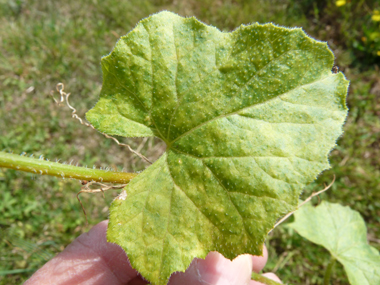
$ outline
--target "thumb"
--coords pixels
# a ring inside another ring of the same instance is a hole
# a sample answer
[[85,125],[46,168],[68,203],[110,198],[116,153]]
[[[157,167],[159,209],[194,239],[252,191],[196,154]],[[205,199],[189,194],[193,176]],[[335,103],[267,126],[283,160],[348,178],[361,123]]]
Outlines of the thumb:
[[249,284],[251,279],[252,265],[252,259],[250,255],[240,255],[232,261],[223,257],[220,253],[214,252],[210,252],[205,259],[195,259],[185,273],[175,273],[170,280],[170,285],[188,284],[201,285],[240,285]]

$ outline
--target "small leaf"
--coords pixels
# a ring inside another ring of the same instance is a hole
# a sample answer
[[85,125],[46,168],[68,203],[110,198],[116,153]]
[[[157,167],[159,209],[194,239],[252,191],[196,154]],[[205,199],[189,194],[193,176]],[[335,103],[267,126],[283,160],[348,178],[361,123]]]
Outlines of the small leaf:
[[367,236],[365,223],[359,213],[347,207],[337,204],[330,203],[323,201],[320,206],[314,207],[309,203],[299,209],[295,213],[295,222],[288,226],[297,231],[300,235],[309,240],[326,248],[332,256],[342,263],[348,276],[350,284],[357,285],[367,285],[380,284],[380,256],[378,251],[367,243]]
[[130,137],[155,136],[163,140],[167,147],[165,154],[137,177],[125,188],[128,194],[126,200],[117,200],[111,205],[108,240],[122,246],[129,256],[132,266],[153,284],[165,284],[172,272],[185,270],[195,257],[203,258],[211,251],[218,251],[231,260],[241,253],[261,255],[264,241],[268,232],[280,216],[296,208],[299,196],[304,186],[314,180],[319,173],[329,167],[327,156],[339,136],[347,113],[345,102],[348,84],[342,73],[331,74],[334,58],[326,43],[318,42],[310,38],[300,29],[287,29],[270,24],[242,26],[231,33],[224,33],[193,18],[184,18],[169,12],[161,12],[141,21],[134,30],[119,40],[112,53],[101,60],[104,80],[99,102],[87,114],[87,118],[97,129],[108,134]]

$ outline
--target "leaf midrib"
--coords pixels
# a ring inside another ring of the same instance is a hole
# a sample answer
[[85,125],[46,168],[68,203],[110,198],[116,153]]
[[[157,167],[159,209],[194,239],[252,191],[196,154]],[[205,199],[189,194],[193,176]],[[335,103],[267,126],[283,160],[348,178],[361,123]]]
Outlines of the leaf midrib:
[[305,88],[303,87],[308,86],[324,80],[330,76],[332,75],[328,75],[328,76],[323,77],[316,80],[307,84],[301,85],[294,88],[288,91],[287,92],[274,97],[263,102],[257,103],[240,109],[236,111],[225,114],[220,115],[206,121],[194,127],[182,134],[176,138],[169,142],[162,138],[166,143],[167,145],[167,149],[170,149],[173,144],[180,139],[192,132],[213,121],[226,117],[237,114],[242,111],[262,105],[267,103],[271,101],[282,97],[298,89]]

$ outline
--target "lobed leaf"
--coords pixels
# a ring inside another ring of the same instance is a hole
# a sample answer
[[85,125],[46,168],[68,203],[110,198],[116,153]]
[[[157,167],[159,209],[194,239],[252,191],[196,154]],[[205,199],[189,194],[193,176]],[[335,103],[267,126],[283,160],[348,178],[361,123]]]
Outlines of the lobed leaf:
[[334,58],[326,43],[318,42],[310,38],[300,29],[287,29],[270,24],[242,26],[231,33],[224,33],[193,18],[184,18],[169,12],[161,12],[139,22],[135,29],[119,40],[111,54],[102,59],[103,85],[99,101],[86,117],[97,129],[108,134],[129,137],[155,136],[163,140],[167,147],[165,154],[137,177],[125,188],[128,194],[126,200],[115,200],[111,206],[108,240],[123,246],[133,267],[154,284],[165,284],[173,271],[184,271],[195,257],[203,258],[211,251],[218,251],[231,260],[241,253],[261,255],[265,237],[279,217],[296,208],[299,196],[304,186],[314,180],[319,173],[329,167],[327,156],[339,136],[347,113],[345,102],[348,84],[342,73],[331,74]]
[[326,248],[332,256],[342,263],[349,278],[350,284],[355,285],[365,285],[380,284],[380,257],[379,252],[368,244],[365,223],[359,213],[347,207],[337,204],[330,203],[323,201],[318,207],[314,207],[309,204],[307,204],[295,212],[295,222],[287,226],[296,230],[300,235],[309,240]]

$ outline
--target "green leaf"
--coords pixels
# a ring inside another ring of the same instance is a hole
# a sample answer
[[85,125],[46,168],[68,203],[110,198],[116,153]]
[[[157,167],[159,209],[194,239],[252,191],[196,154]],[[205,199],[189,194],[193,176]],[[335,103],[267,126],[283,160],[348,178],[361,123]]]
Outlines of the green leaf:
[[295,222],[289,225],[289,226],[297,231],[300,235],[309,240],[326,248],[332,256],[342,263],[348,276],[350,284],[356,285],[367,285],[380,284],[380,256],[378,251],[374,248],[368,245],[365,223],[359,213],[347,207],[337,204],[330,203],[323,201],[318,207],[314,207],[309,204],[307,204],[295,212]]
[[165,141],[167,148],[163,156],[133,180],[125,189],[128,194],[126,200],[117,200],[111,205],[108,240],[122,246],[129,256],[132,266],[153,284],[165,284],[172,272],[185,270],[195,257],[204,258],[208,252],[216,250],[231,259],[242,253],[261,255],[265,237],[279,217],[296,208],[302,188],[313,180],[323,170],[329,168],[327,157],[336,140],[340,136],[347,111],[345,100],[348,84],[342,73],[331,74],[334,58],[326,43],[318,42],[310,38],[300,29],[287,29],[270,24],[242,26],[231,33],[224,33],[193,18],[183,18],[169,12],[161,12],[141,21],[134,30],[120,39],[111,54],[102,59],[104,81],[99,102],[87,115],[87,119],[99,130],[108,134],[130,137],[155,136]]

